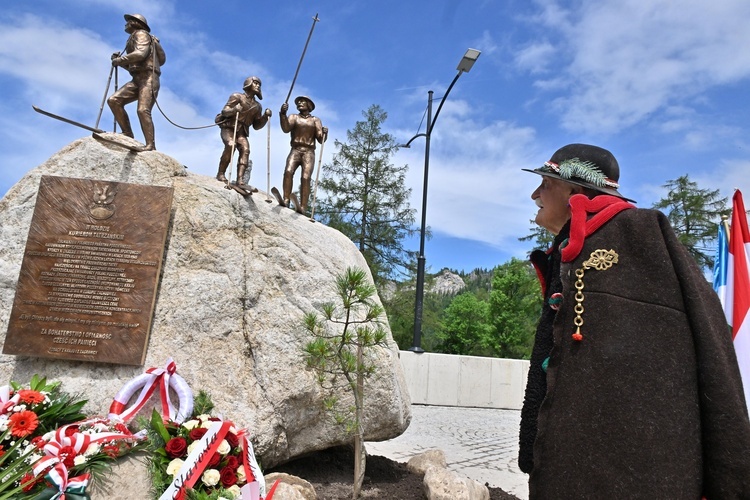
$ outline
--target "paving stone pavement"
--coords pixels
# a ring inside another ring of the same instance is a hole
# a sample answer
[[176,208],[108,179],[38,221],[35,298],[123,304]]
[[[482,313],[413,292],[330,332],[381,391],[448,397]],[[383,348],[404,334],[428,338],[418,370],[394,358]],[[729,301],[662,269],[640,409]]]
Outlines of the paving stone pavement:
[[388,441],[366,443],[367,454],[384,456],[399,462],[406,462],[414,456],[427,450],[436,448],[444,450],[449,469],[484,484],[500,488],[524,500],[528,499],[527,475],[521,472],[517,464],[520,411],[495,409],[412,405],[412,421],[403,435]]

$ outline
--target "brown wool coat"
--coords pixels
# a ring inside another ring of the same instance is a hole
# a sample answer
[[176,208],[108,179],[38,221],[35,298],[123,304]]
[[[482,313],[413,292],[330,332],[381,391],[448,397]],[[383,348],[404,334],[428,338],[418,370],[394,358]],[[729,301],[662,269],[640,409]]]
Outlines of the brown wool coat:
[[[554,318],[552,351],[546,376],[546,394],[537,415],[522,415],[525,420],[538,416],[533,451],[533,467],[529,481],[531,499],[700,499],[703,494],[710,500],[750,499],[750,426],[733,345],[717,296],[695,263],[677,239],[665,216],[656,210],[626,209],[584,240],[583,249],[573,261],[560,263],[564,304]],[[620,261],[607,270],[587,269],[584,275],[583,341],[574,341],[575,270],[597,249],[616,251]]]

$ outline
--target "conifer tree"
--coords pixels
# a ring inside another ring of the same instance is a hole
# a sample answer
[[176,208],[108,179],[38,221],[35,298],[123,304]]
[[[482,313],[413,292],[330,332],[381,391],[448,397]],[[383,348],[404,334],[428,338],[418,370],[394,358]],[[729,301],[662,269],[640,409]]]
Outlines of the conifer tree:
[[679,239],[702,268],[710,270],[713,266],[718,224],[721,220],[721,216],[730,214],[731,210],[728,206],[727,198],[721,198],[719,190],[700,189],[696,182],[690,180],[687,174],[674,180],[670,180],[662,186],[667,189],[667,195],[652,206],[662,211],[667,216]]
[[388,114],[377,105],[371,105],[363,114],[365,119],[356,123],[353,129],[347,131],[347,139],[345,143],[335,140],[336,152],[331,163],[322,166],[320,213],[320,217],[326,224],[339,230],[350,238],[358,247],[367,261],[376,283],[379,287],[389,278],[403,273],[410,261],[410,253],[403,247],[403,240],[416,233],[415,222],[415,210],[410,208],[409,201],[411,190],[405,187],[405,175],[409,166],[396,166],[390,163],[390,157],[397,149],[394,138],[380,129]]

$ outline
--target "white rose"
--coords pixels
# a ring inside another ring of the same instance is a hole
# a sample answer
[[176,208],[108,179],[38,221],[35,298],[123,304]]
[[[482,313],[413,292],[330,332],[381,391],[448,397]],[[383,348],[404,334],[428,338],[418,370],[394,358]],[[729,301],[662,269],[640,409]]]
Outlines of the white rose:
[[175,457],[168,465],[166,471],[168,475],[174,476],[178,473],[182,466],[184,462],[183,460],[176,458]]
[[236,474],[238,481],[238,483],[242,483],[246,482],[246,478],[244,468],[241,464],[237,469]]
[[203,483],[208,486],[215,486],[220,480],[220,472],[215,469],[207,469],[201,477]]
[[202,414],[195,417],[199,420],[203,422],[204,421],[208,421],[211,417],[211,415],[206,414]]
[[225,490],[228,494],[231,494],[233,499],[239,499],[241,495],[241,491],[239,486],[235,484]]
[[201,427],[209,429],[215,422],[208,420],[206,420],[201,422]]
[[96,454],[101,450],[101,446],[97,443],[91,443],[84,452],[85,457],[86,456],[90,456]]
[[187,454],[189,455],[194,449],[200,445],[200,441],[195,441],[189,445],[187,449]]
[[83,464],[86,463],[87,459],[85,456],[81,455],[77,455],[74,459],[74,465],[78,466]]
[[218,448],[217,447],[217,452],[221,455],[226,455],[231,451],[231,447],[227,441],[226,440],[222,440]]
[[198,426],[200,422],[197,420],[193,419],[186,422],[182,424],[182,428],[183,427],[188,430],[192,430]]

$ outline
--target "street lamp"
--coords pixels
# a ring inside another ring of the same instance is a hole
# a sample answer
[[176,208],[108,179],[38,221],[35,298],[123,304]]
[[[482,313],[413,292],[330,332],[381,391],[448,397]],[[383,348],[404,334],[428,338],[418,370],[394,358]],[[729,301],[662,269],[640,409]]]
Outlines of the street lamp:
[[425,261],[424,250],[426,227],[426,214],[430,145],[431,133],[444,103],[454,85],[463,72],[469,72],[481,53],[479,50],[469,48],[457,66],[457,73],[440,102],[434,117],[432,115],[433,90],[428,91],[428,100],[426,133],[421,133],[414,136],[405,144],[399,147],[409,148],[412,141],[419,137],[425,137],[425,157],[420,236],[420,248],[418,258],[418,263],[416,287],[415,312],[413,338],[413,343],[409,350],[418,353],[425,352],[421,347],[421,338],[425,269]]

